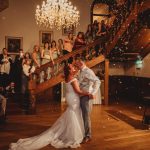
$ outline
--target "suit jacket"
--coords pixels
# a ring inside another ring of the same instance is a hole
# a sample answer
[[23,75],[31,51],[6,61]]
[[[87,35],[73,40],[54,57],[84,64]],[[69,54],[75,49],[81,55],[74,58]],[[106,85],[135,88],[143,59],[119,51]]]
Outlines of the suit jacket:
[[84,67],[80,72],[80,73],[78,77],[79,82],[80,86],[81,89],[94,95],[96,94],[99,88],[101,83],[100,81],[93,71],[89,68],[88,67]]

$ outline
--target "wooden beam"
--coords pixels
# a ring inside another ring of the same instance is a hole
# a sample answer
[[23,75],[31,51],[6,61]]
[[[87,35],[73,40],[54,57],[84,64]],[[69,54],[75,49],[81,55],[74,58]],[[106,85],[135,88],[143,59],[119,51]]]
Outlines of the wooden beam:
[[105,59],[104,55],[101,55],[97,57],[90,61],[86,62],[86,65],[90,68],[91,68],[99,64],[104,61],[105,61]]
[[104,104],[107,105],[108,105],[109,101],[109,93],[108,95],[109,91],[109,60],[107,59],[105,59],[105,71],[104,84]]

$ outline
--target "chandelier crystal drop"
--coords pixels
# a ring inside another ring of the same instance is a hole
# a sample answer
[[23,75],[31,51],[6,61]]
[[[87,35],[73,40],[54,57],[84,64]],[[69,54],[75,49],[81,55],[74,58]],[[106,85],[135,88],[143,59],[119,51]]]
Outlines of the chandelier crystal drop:
[[80,17],[79,12],[76,7],[73,6],[72,3],[67,0],[46,0],[45,2],[44,0],[41,6],[37,5],[35,16],[36,20],[36,23],[41,26],[52,29],[55,28],[59,30],[60,29],[63,27],[64,28],[68,28],[73,26],[71,25],[77,26],[79,23],[79,19]]

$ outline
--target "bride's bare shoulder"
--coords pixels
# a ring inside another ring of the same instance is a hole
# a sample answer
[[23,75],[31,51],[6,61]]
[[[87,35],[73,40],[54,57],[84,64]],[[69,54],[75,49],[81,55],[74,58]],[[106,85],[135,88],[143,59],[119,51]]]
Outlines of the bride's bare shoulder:
[[77,81],[77,79],[75,78],[73,78],[65,82],[68,83],[72,83]]

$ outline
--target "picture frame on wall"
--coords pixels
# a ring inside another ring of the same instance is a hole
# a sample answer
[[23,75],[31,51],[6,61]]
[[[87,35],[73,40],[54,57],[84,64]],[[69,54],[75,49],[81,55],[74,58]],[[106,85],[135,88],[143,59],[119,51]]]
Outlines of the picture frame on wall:
[[68,28],[64,27],[62,29],[62,35],[66,36],[67,35],[70,33],[72,33],[74,36],[76,33],[76,28],[73,24],[72,26]]
[[40,46],[44,46],[45,41],[46,42],[51,43],[53,39],[53,31],[45,31],[41,30],[40,32],[39,30],[39,36]]
[[19,53],[19,50],[23,48],[23,37],[19,37],[9,36],[5,36],[5,46],[8,50],[9,53]]

